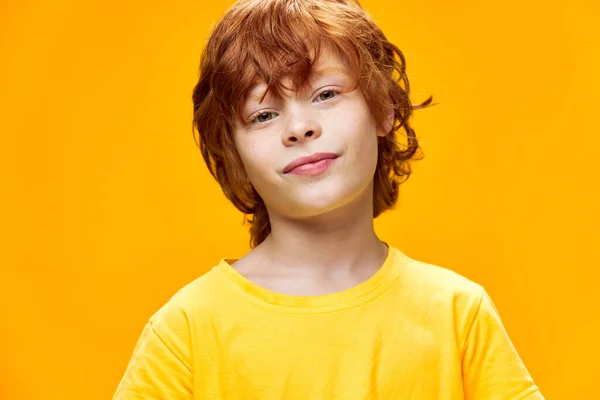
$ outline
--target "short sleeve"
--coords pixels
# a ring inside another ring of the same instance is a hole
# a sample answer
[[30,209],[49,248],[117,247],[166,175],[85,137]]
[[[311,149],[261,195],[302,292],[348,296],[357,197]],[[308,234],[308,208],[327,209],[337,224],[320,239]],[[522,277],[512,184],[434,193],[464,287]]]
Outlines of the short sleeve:
[[488,400],[538,400],[544,398],[535,384],[506,332],[496,308],[486,291],[482,289],[481,300],[467,336],[462,355],[462,368],[465,399]]
[[133,354],[113,397],[114,400],[192,399],[192,371],[190,365],[190,348],[185,334],[188,330],[182,319],[177,316],[165,316],[159,312],[148,321],[143,330],[134,349]]

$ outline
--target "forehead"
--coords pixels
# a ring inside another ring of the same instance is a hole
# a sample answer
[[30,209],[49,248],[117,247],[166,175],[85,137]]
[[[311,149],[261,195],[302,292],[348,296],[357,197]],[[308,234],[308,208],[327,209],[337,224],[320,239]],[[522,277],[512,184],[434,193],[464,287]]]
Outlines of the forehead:
[[[324,46],[312,65],[310,71],[309,81],[308,84],[313,84],[321,78],[330,76],[349,77],[351,76],[351,72],[348,63],[343,60],[337,53]],[[265,81],[259,78],[254,79],[247,92],[246,100],[260,100],[265,92],[267,85]]]
[[311,77],[318,77],[329,74],[349,74],[348,68],[349,68],[348,64],[334,51],[328,46],[322,46],[320,53],[316,58],[312,66],[311,73]]

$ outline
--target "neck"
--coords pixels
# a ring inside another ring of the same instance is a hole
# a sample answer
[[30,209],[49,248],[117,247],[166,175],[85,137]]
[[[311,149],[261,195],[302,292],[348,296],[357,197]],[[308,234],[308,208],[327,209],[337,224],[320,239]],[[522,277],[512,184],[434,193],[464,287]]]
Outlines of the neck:
[[289,218],[270,212],[271,234],[256,249],[268,258],[270,264],[288,268],[300,269],[317,273],[333,273],[352,270],[366,266],[380,266],[387,253],[387,248],[379,239],[374,230],[372,189],[366,191],[352,202],[330,212],[313,217],[297,220]]

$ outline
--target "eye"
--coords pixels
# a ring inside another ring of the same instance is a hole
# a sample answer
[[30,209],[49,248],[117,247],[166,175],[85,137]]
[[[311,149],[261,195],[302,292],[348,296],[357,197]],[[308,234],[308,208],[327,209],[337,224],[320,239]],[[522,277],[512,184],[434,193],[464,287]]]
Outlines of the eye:
[[251,122],[257,122],[261,123],[266,122],[269,120],[273,119],[276,114],[277,113],[271,112],[264,112],[257,114],[252,120],[251,118]]
[[316,98],[322,101],[328,100],[334,97],[338,94],[339,94],[339,91],[331,89],[327,89],[319,94]]

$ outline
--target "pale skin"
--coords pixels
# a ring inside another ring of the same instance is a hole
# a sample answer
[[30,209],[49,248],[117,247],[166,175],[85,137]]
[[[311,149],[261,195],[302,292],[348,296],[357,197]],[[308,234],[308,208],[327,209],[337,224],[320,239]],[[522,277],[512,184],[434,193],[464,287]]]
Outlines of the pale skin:
[[[387,254],[388,248],[376,235],[373,224],[373,180],[377,159],[377,137],[389,134],[394,122],[393,108],[388,110],[386,121],[382,125],[376,122],[359,88],[348,92],[351,81],[344,64],[333,52],[325,49],[315,63],[309,84],[297,93],[288,93],[281,99],[268,95],[261,104],[259,100],[267,85],[263,83],[254,86],[243,106],[243,123],[238,123],[234,132],[235,142],[250,181],[263,199],[267,208],[271,225],[271,233],[266,240],[231,265],[253,283],[276,292],[292,295],[318,295],[342,291],[367,280],[382,266]],[[284,174],[282,169],[293,160],[318,152],[336,153],[340,155],[325,172],[316,176],[307,176]]]

